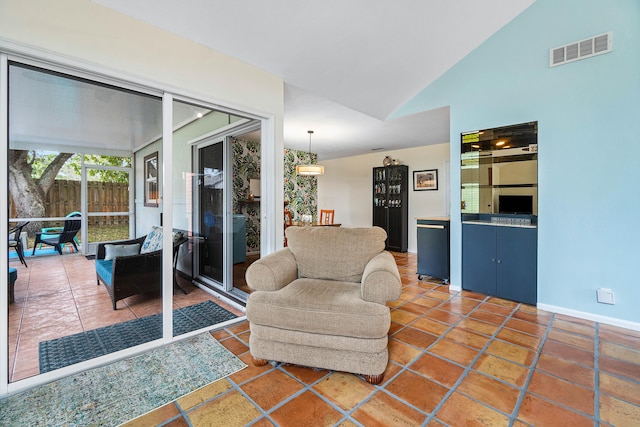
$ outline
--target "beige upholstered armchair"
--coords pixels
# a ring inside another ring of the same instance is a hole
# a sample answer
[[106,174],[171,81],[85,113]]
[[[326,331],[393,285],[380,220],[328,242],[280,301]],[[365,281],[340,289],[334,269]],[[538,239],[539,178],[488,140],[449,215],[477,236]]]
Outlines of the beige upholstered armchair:
[[359,374],[372,384],[380,384],[388,362],[387,342],[390,325],[390,310],[385,303],[399,299],[401,292],[401,279],[393,256],[384,250],[386,234],[382,228],[306,227],[293,227],[286,228],[288,246],[253,263],[246,272],[246,282],[253,291],[248,298],[246,309],[251,328],[250,349],[254,365],[265,365],[269,360]]

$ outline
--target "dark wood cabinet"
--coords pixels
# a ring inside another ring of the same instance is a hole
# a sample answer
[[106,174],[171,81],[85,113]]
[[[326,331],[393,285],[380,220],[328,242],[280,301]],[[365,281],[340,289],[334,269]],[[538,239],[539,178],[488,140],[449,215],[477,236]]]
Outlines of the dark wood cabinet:
[[462,268],[462,285],[463,289],[535,305],[537,301],[537,227],[504,226],[496,225],[463,223]]
[[399,252],[406,252],[408,245],[408,167],[403,165],[395,165],[391,166],[373,168],[373,225],[383,228],[387,233],[386,249]]

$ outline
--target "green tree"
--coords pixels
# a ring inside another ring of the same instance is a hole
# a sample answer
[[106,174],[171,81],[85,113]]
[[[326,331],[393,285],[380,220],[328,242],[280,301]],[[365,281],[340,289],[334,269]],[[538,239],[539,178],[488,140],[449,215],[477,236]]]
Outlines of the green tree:
[[[9,150],[8,160],[9,178],[9,192],[12,198],[18,218],[45,217],[45,205],[46,195],[52,186],[59,171],[72,155],[71,153],[59,153],[50,159],[45,168],[33,151],[23,150]],[[26,230],[32,232],[40,228],[40,223],[30,223]],[[38,173],[38,180],[34,176],[34,170]]]

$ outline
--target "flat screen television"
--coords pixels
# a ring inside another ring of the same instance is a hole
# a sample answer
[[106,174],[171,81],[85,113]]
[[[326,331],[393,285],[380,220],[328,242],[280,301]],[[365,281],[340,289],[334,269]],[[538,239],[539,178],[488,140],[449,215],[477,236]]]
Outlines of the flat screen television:
[[533,214],[533,195],[499,195],[498,204],[499,209],[499,213],[510,214]]

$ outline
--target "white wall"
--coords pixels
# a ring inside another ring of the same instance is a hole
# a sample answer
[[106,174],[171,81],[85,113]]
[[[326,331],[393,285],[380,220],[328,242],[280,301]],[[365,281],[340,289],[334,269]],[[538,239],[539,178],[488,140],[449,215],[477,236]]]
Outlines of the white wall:
[[92,64],[100,65],[117,73],[124,73],[154,82],[160,82],[198,94],[210,96],[238,106],[251,106],[265,112],[281,113],[283,99],[283,84],[281,79],[246,63],[182,38],[153,26],[92,2],[83,0],[28,0],[1,0],[0,5],[0,38],[58,53]]
[[[416,217],[448,216],[449,198],[448,172],[444,171],[450,155],[449,143],[440,144],[401,150],[387,151],[319,162],[325,166],[325,174],[318,178],[318,209],[335,209],[335,221],[347,227],[367,227],[372,225],[373,203],[372,181],[373,177],[373,168],[382,166],[383,158],[387,155],[409,167],[409,229],[408,252],[416,252]],[[437,191],[413,191],[413,170],[438,169],[439,186]]]

